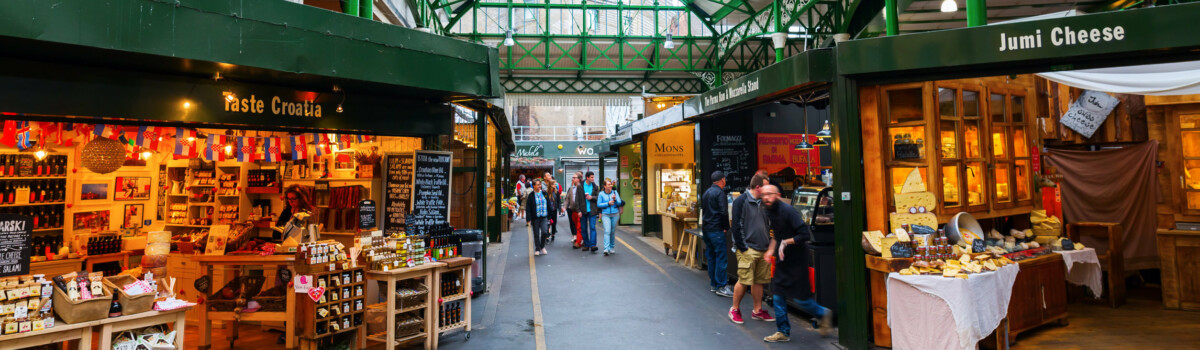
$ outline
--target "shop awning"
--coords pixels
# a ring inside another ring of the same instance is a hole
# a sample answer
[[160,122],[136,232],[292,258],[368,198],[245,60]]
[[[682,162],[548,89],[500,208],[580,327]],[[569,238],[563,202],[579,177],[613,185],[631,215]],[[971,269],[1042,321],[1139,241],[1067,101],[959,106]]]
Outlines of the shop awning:
[[0,11],[7,18],[0,22],[0,43],[6,54],[25,58],[210,77],[216,72],[235,80],[278,83],[326,88],[337,83],[348,91],[429,99],[450,100],[500,96],[497,49],[455,39],[426,33],[286,1],[139,0],[8,0],[0,2]]
[[1042,77],[1077,88],[1106,92],[1145,95],[1177,95],[1200,94],[1200,61],[1145,65],[1071,71],[1044,73],[1038,73]]

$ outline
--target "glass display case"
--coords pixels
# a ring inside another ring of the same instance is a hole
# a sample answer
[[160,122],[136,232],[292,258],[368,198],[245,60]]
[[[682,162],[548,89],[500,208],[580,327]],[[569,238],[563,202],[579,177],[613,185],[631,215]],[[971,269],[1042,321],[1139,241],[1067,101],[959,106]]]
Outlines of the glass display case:
[[660,213],[665,212],[680,214],[696,211],[697,195],[692,175],[693,167],[687,164],[667,164],[663,165],[655,165],[655,178],[658,183],[658,193],[657,208]]
[[[944,218],[959,212],[988,213],[1003,209],[1032,207],[1034,195],[1031,150],[1035,138],[1031,105],[1025,98],[1034,91],[1032,84],[1023,84],[1021,79],[995,79],[981,78],[891,85],[881,86],[879,107],[885,165],[886,197],[893,209],[892,197],[902,189],[906,176],[917,168],[929,191],[939,198],[938,214]],[[1200,124],[1197,124],[1197,157],[1200,164]],[[1197,171],[1197,199],[1200,200],[1200,171]],[[924,147],[927,142],[934,147]]]
[[1180,151],[1182,170],[1179,181],[1182,187],[1180,210],[1189,215],[1200,215],[1200,114],[1179,114],[1179,123]]

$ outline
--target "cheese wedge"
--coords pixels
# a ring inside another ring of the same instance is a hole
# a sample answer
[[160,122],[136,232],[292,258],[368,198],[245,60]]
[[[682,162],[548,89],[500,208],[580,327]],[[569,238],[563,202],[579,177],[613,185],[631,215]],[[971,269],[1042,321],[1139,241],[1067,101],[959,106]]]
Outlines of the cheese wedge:
[[963,265],[965,265],[971,262],[971,257],[969,254],[965,254],[961,256],[960,255],[959,262]]
[[907,231],[902,228],[896,228],[895,231],[896,236],[899,242],[910,242],[911,238]]
[[883,250],[882,244],[882,240],[884,236],[881,231],[864,231],[863,234],[864,245],[864,249],[869,253],[874,254],[881,254]]
[[927,191],[926,185],[922,179],[918,168],[914,168],[908,175],[900,192],[903,193],[908,193],[923,192]]
[[938,223],[936,214],[930,213],[920,213],[916,214],[906,213],[890,213],[890,220],[891,228],[894,230],[901,227],[906,224],[911,225],[921,225],[934,228],[938,227]]
[[944,277],[953,277],[959,274],[960,270],[961,269],[953,268],[948,268],[942,271],[943,278]]
[[[923,192],[903,193],[899,193],[894,195],[896,210],[899,213],[913,213],[909,209],[924,208],[928,212],[934,211],[937,206],[937,200],[934,194],[930,192]],[[918,214],[921,211],[917,210]]]
[[912,275],[914,274],[912,270],[910,268],[906,268],[899,271],[900,276],[901,275]]
[[991,271],[995,271],[999,268],[993,260],[989,260],[984,262],[983,267],[988,270]]
[[1082,250],[1085,248],[1083,244],[1081,243],[1074,243],[1074,249],[1077,250]]
[[891,247],[897,243],[898,241],[896,237],[884,237],[880,239],[881,256],[885,258],[892,258]]
[[970,277],[966,274],[959,274],[955,276],[957,278],[966,280]]

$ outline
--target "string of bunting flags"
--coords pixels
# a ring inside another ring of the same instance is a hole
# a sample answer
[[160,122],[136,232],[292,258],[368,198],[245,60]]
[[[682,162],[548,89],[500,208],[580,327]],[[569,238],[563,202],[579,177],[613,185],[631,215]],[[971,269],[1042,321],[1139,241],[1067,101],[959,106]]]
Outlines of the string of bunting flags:
[[283,137],[263,137],[205,134],[190,128],[152,126],[139,126],[135,132],[120,125],[101,124],[49,122],[37,122],[6,120],[0,138],[0,144],[24,150],[33,147],[43,147],[51,143],[61,146],[73,146],[76,138],[82,137],[85,142],[97,137],[108,138],[122,142],[130,153],[142,151],[171,152],[175,159],[202,157],[210,161],[236,161],[241,162],[264,161],[275,162],[282,161],[284,153],[290,153],[290,160],[300,160],[332,154],[340,150],[352,148],[356,144],[376,141],[374,136],[325,133],[306,133]]

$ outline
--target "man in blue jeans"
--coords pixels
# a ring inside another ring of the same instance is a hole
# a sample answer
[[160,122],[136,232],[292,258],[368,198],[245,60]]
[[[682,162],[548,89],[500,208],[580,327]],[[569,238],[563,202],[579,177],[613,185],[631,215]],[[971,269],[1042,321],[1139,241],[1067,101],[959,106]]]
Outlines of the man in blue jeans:
[[791,299],[797,302],[803,311],[820,319],[817,330],[823,336],[827,336],[831,330],[832,311],[816,303],[812,298],[812,288],[808,280],[807,251],[802,244],[811,237],[810,230],[797,211],[790,205],[779,200],[779,189],[772,185],[765,185],[760,191],[765,208],[766,217],[772,237],[771,249],[777,251],[774,274],[771,281],[771,289],[776,318],[777,332],[765,338],[765,342],[784,342],[789,341],[791,326],[788,319],[787,300]]
[[597,201],[600,188],[596,185],[594,173],[589,170],[585,175],[585,179],[584,183],[577,187],[576,199],[574,205],[577,211],[581,214],[580,225],[580,229],[583,240],[582,251],[589,251],[594,254],[598,251],[596,240],[596,222],[600,212]]
[[726,185],[725,173],[717,169],[711,175],[712,186],[703,193],[701,202],[702,206],[703,225],[702,229],[705,246],[705,255],[707,262],[707,270],[710,280],[710,291],[720,296],[727,297],[733,297],[733,290],[728,286],[727,267],[727,253],[726,236],[729,225],[727,194],[723,191]]

